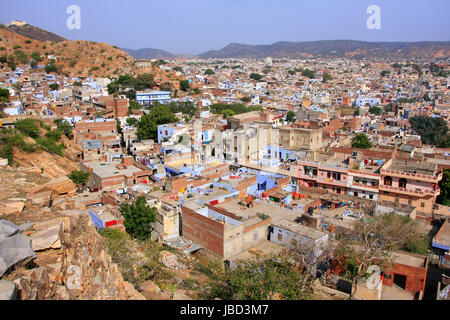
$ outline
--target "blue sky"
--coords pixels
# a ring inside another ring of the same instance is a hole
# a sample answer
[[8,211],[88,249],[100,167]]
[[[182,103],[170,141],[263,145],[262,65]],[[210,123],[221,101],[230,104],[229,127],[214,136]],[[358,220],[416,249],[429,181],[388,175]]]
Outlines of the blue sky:
[[[304,41],[346,39],[370,41],[448,41],[450,32],[450,1],[446,0],[279,0],[133,0],[126,1],[103,0],[14,0],[0,3],[0,22],[5,23],[18,19],[60,35],[70,40],[90,40],[133,49],[137,49],[149,47],[163,49],[176,54],[187,53],[198,54],[213,49],[217,50],[232,42],[251,44],[268,44],[280,41]],[[381,10],[381,30],[369,30],[366,26],[367,15],[366,10],[369,5],[378,5]],[[81,30],[69,30],[65,24],[69,16],[66,12],[67,7],[74,4],[81,8]]]

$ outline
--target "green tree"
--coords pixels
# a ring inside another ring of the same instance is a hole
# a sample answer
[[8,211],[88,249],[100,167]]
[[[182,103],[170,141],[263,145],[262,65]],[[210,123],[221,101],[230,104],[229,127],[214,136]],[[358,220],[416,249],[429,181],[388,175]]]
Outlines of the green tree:
[[371,265],[377,265],[381,268],[390,267],[395,259],[395,252],[404,248],[411,239],[417,235],[417,227],[414,221],[408,217],[404,217],[394,213],[390,213],[382,216],[368,217],[357,222],[352,230],[347,231],[339,235],[339,241],[334,252],[335,260],[345,272],[346,277],[353,281],[354,286],[351,294],[353,295],[359,281],[367,276],[367,268]]
[[306,300],[312,298],[312,291],[308,277],[304,275],[300,269],[297,269],[293,259],[288,257],[270,257],[262,259],[245,261],[232,270],[227,270],[221,273],[217,272],[212,277],[213,280],[209,287],[211,288],[207,295],[209,299],[218,298],[225,300],[269,300],[279,298],[286,300]]
[[245,103],[248,103],[252,100],[248,97],[242,97],[240,100]]
[[46,73],[50,73],[52,72],[59,73],[59,67],[53,62],[55,61],[51,61],[50,63],[45,66],[45,69]]
[[302,76],[309,77],[307,78],[313,79],[315,76],[315,72],[313,70],[305,69],[302,72]]
[[259,81],[263,78],[262,77],[260,74],[252,73],[250,74],[250,78],[254,80]]
[[52,91],[57,90],[58,90],[58,86],[59,87],[57,83],[53,83],[49,85],[49,87]]
[[31,56],[31,58],[37,62],[41,62],[43,60],[39,52],[35,51],[33,52],[32,52],[30,56]]
[[127,118],[126,120],[126,124],[129,126],[134,126],[138,124],[139,122],[139,120],[135,118]]
[[207,69],[205,72],[206,75],[212,75],[216,73],[211,69]]
[[185,92],[189,90],[190,86],[190,84],[188,80],[183,80],[179,82],[180,86],[180,89]]
[[431,101],[431,99],[429,95],[428,94],[427,92],[423,97],[424,101],[428,101],[427,102]]
[[368,138],[366,134],[362,133],[360,134],[356,134],[354,138],[352,140],[352,147],[355,148],[366,149],[370,149],[372,148],[372,144]]
[[73,170],[69,176],[68,176],[70,180],[72,180],[77,186],[79,190],[83,190],[81,189],[85,186],[89,179],[90,173],[91,172],[87,172],[78,170]]
[[38,138],[40,135],[40,130],[37,124],[37,120],[28,118],[26,119],[19,120],[14,123],[14,127],[20,131],[22,133],[32,138]]
[[448,206],[450,206],[450,169],[444,169],[443,172],[443,177],[441,181],[439,182],[440,194],[436,199],[437,203],[442,204]]
[[360,116],[360,108],[357,108],[354,112],[354,116]]
[[329,81],[333,80],[333,78],[330,74],[324,73],[323,75],[322,82],[325,83]]
[[149,113],[142,116],[137,129],[137,134],[138,138],[143,140],[148,139],[157,139],[157,126],[159,125],[177,122],[178,120],[167,106],[163,105],[158,105],[153,107],[152,107]]
[[411,126],[422,138],[422,142],[425,144],[430,144],[439,147],[446,144],[446,136],[448,131],[448,127],[446,122],[441,118],[426,117],[420,116],[409,118]]
[[148,239],[151,233],[152,229],[152,225],[156,220],[156,216],[157,210],[148,206],[147,201],[145,196],[139,196],[133,203],[129,204],[123,204],[120,206],[121,212],[124,218],[124,225],[128,234],[135,238],[143,240]]
[[64,133],[69,139],[72,139],[73,137],[73,129],[71,125],[67,122],[62,119],[55,119],[54,122],[57,126],[57,129]]
[[379,107],[373,106],[369,108],[369,113],[373,114],[378,116],[382,114],[382,109]]
[[16,64],[14,60],[8,59],[8,63],[7,64],[9,68],[13,71],[15,71],[16,67]]
[[293,75],[297,72],[293,70],[292,70],[288,70],[288,74],[291,75]]
[[183,71],[182,67],[178,66],[176,66],[172,68],[174,71],[183,72]]
[[294,120],[295,114],[296,113],[290,110],[287,113],[286,117],[286,121],[291,122],[295,121]]
[[224,119],[229,117],[230,116],[234,116],[235,114],[235,112],[234,111],[229,109],[224,109],[226,110],[223,110],[222,114]]
[[9,90],[1,88],[0,89],[0,102],[9,102],[9,98],[10,94],[9,95]]

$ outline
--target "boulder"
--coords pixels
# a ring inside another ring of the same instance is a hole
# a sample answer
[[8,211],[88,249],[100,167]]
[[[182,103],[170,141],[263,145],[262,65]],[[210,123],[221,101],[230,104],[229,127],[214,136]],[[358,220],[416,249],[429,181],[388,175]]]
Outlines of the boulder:
[[10,236],[5,236],[4,234],[0,234],[0,277],[10,268],[21,262],[25,263],[26,262],[37,257],[37,256],[33,251],[30,243],[30,239],[22,233],[17,233]]
[[30,194],[28,197],[34,205],[35,204],[36,204],[42,207],[48,207],[52,198],[52,195],[53,191],[48,191],[41,192],[34,194]]
[[149,280],[145,282],[140,286],[142,291],[144,291],[150,293],[161,293],[161,290],[153,281]]
[[30,235],[32,249],[35,251],[50,249],[56,249],[61,248],[61,241],[59,236],[60,232],[59,228],[51,228],[53,229],[39,231]]
[[25,205],[25,202],[21,201],[9,200],[5,200],[0,202],[0,214],[8,215],[10,214],[14,214],[18,215],[22,212]]
[[64,231],[66,232],[70,232],[70,225],[71,225],[70,221],[70,217],[60,217],[38,223],[33,224],[33,229],[38,230],[42,230],[59,229],[61,224],[62,223],[63,223]]
[[145,282],[140,286],[141,290],[141,294],[146,298],[150,300],[161,300],[157,298],[161,295],[161,290],[153,281],[149,280]]
[[130,282],[124,281],[122,284],[123,289],[130,299],[135,300],[147,300],[145,296],[138,292]]
[[192,300],[192,298],[191,298],[185,294],[181,292],[174,292],[173,295],[172,300]]
[[8,159],[0,158],[0,166],[7,166],[8,164]]
[[4,280],[0,280],[0,300],[16,300],[17,296],[17,287],[16,283],[10,281]]

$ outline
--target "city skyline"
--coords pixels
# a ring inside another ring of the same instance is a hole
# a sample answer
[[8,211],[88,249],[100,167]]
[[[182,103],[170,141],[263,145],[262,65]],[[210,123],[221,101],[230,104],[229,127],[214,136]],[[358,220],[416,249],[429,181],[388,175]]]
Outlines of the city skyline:
[[[5,23],[15,20],[22,20],[31,24],[62,36],[69,40],[87,40],[107,43],[123,48],[136,50],[144,48],[162,49],[174,54],[200,54],[210,50],[218,50],[232,43],[241,43],[251,45],[263,45],[284,41],[295,42],[345,39],[372,42],[391,42],[448,41],[448,32],[450,23],[446,17],[450,4],[446,1],[434,1],[433,5],[421,0],[410,1],[407,6],[399,1],[358,1],[350,0],[337,3],[324,0],[313,3],[302,1],[256,1],[252,0],[216,1],[199,0],[190,2],[174,1],[159,3],[152,1],[135,1],[124,8],[123,3],[100,1],[93,3],[85,1],[43,1],[36,3],[26,0],[20,0],[4,5],[0,14],[0,22]],[[368,30],[366,23],[370,15],[366,11],[370,5],[379,5],[381,13],[381,29]],[[80,29],[68,29],[66,23],[70,15],[66,11],[70,5],[77,5],[80,9]]]

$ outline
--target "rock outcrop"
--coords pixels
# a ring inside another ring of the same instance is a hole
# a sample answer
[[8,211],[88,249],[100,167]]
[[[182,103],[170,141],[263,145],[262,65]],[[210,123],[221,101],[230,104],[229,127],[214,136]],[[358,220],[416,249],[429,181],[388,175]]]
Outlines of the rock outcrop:
[[[51,233],[56,230],[60,248],[55,250],[51,246],[45,250],[38,252],[38,257],[34,260],[35,268],[21,270],[17,270],[10,276],[15,279],[10,279],[17,287],[17,298],[24,300],[39,300],[43,299],[58,300],[86,300],[90,299],[109,300],[145,300],[146,298],[135,289],[131,283],[125,281],[120,273],[117,265],[112,262],[101,237],[96,231],[88,215],[81,215],[77,217],[63,218],[69,225],[65,224],[60,218],[34,225],[33,228],[37,227],[41,230],[30,236]],[[27,237],[20,233],[16,235]],[[52,242],[53,238],[46,242]]]

